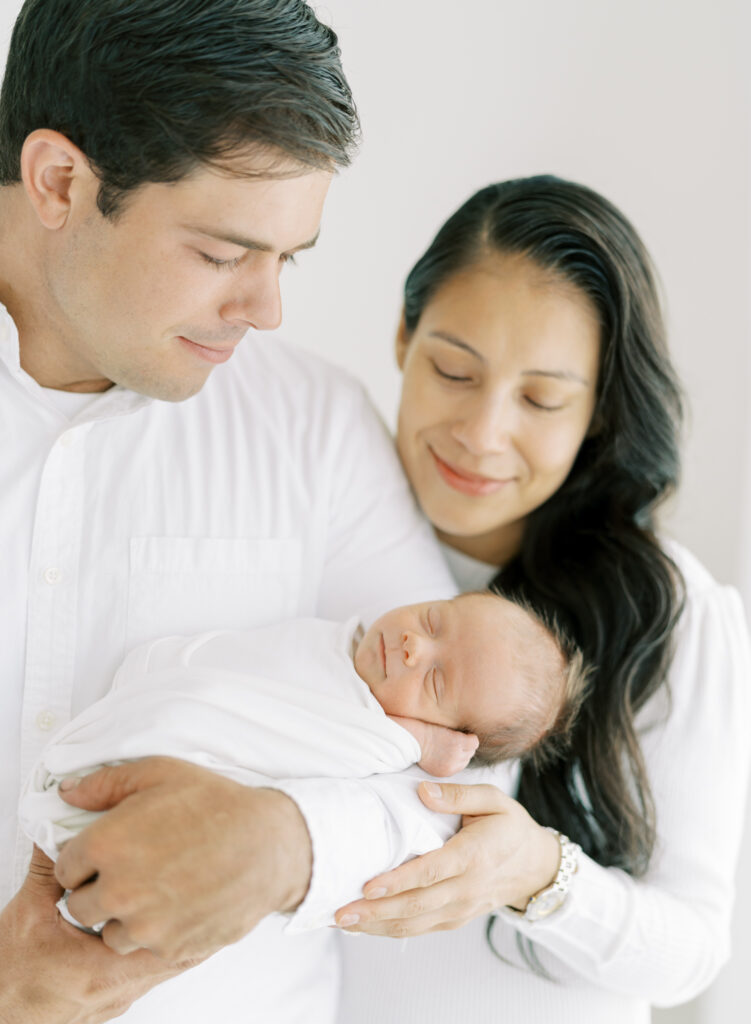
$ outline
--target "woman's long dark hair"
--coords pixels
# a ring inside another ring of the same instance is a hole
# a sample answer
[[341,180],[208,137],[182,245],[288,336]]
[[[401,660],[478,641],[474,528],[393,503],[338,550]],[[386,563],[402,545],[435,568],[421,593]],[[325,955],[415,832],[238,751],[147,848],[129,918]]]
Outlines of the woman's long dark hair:
[[654,805],[635,726],[635,714],[660,687],[665,687],[672,650],[671,636],[683,603],[683,582],[679,571],[654,538],[654,508],[676,486],[679,470],[678,438],[682,412],[680,390],[669,358],[655,280],[648,253],[632,226],[614,206],[590,189],[549,175],[491,185],[472,196],[446,223],[406,279],[405,320],[409,333],[416,327],[426,303],[451,276],[496,253],[519,254],[581,289],[598,311],[601,327],[601,353],[596,406],[591,426],[568,477],[556,493],[527,518],[520,552],[496,576],[492,585],[507,594],[522,596],[538,609],[558,620],[581,648],[593,671],[591,690],[578,719],[566,757],[539,770],[523,763],[517,798],[541,824],[552,825],[578,841],[598,862],[639,875],[646,870],[655,842]]

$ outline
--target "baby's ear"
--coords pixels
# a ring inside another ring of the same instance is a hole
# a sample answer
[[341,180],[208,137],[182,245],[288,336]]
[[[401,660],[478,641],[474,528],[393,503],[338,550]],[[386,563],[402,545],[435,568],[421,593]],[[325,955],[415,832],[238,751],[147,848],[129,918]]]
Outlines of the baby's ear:
[[439,778],[451,776],[466,768],[479,746],[479,738],[473,734],[468,734],[437,725],[414,719],[389,716],[396,723],[409,731],[417,741],[421,749],[421,756],[417,764],[427,773]]

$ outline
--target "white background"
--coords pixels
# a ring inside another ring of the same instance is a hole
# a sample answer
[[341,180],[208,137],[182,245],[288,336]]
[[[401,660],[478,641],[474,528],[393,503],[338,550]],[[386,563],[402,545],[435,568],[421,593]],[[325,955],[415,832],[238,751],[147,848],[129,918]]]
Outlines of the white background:
[[[348,367],[365,382],[388,421],[393,422],[399,386],[391,348],[404,275],[442,220],[476,188],[509,177],[549,171],[587,184],[606,194],[634,221],[655,258],[664,284],[672,348],[691,403],[683,486],[665,519],[666,528],[695,551],[719,579],[740,585],[751,608],[751,530],[744,529],[751,511],[751,356],[751,244],[749,85],[746,69],[751,59],[751,4],[743,0],[452,0],[332,0],[314,7],[340,34],[345,66],[363,119],[363,145],[356,163],[333,184],[319,249],[300,258],[300,267],[285,271],[285,335]],[[740,878],[734,958],[707,995],[688,1007],[654,1013],[655,1022],[730,1024],[751,1019],[747,964],[751,955],[751,880]],[[5,0],[0,13],[0,42],[6,42],[20,2]],[[751,833],[741,863],[751,863]]]

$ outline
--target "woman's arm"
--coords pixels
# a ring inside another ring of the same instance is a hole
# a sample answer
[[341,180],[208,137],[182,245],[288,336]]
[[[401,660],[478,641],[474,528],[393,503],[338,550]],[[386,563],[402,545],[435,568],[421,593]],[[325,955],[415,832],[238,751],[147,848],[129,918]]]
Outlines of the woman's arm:
[[[672,705],[668,719],[659,721],[663,707],[654,700],[641,717],[643,746],[657,807],[658,843],[647,877],[636,881],[619,870],[603,868],[584,856],[565,906],[545,920],[527,924],[501,912],[499,928],[516,929],[534,942],[540,963],[554,976],[578,976],[617,992],[635,995],[662,1006],[690,999],[711,981],[728,956],[734,873],[740,842],[749,763],[748,723],[751,710],[751,661],[743,609],[735,591],[712,584],[693,592],[678,628],[676,653],[671,671]],[[506,863],[498,836],[499,814],[492,813],[474,823],[475,835],[458,850],[466,828],[441,850],[369,883],[373,889],[385,884],[390,893],[381,900],[362,900],[341,912],[360,914],[357,930],[399,935],[456,926],[486,909],[488,899],[502,905]],[[451,787],[443,785],[451,811],[478,814],[477,793],[461,791],[455,802]],[[494,797],[487,793],[486,811],[495,811]],[[434,881],[453,875],[453,881]]]

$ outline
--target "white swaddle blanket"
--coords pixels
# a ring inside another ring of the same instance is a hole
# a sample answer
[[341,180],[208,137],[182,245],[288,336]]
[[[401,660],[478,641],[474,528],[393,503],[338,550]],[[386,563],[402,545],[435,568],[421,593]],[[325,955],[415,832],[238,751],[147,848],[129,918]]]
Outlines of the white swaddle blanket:
[[344,624],[303,618],[242,632],[213,632],[191,638],[173,637],[158,640],[132,651],[116,674],[111,691],[55,734],[31,774],[20,799],[19,818],[24,831],[54,860],[61,845],[98,815],[72,808],[58,796],[57,786],[64,777],[85,775],[101,765],[155,755],[171,756],[202,765],[245,784],[265,785],[272,779],[303,777],[365,777],[375,773],[399,771],[420,759],[420,745],[405,729],[390,720],[353,668],[352,649],[357,619]]

